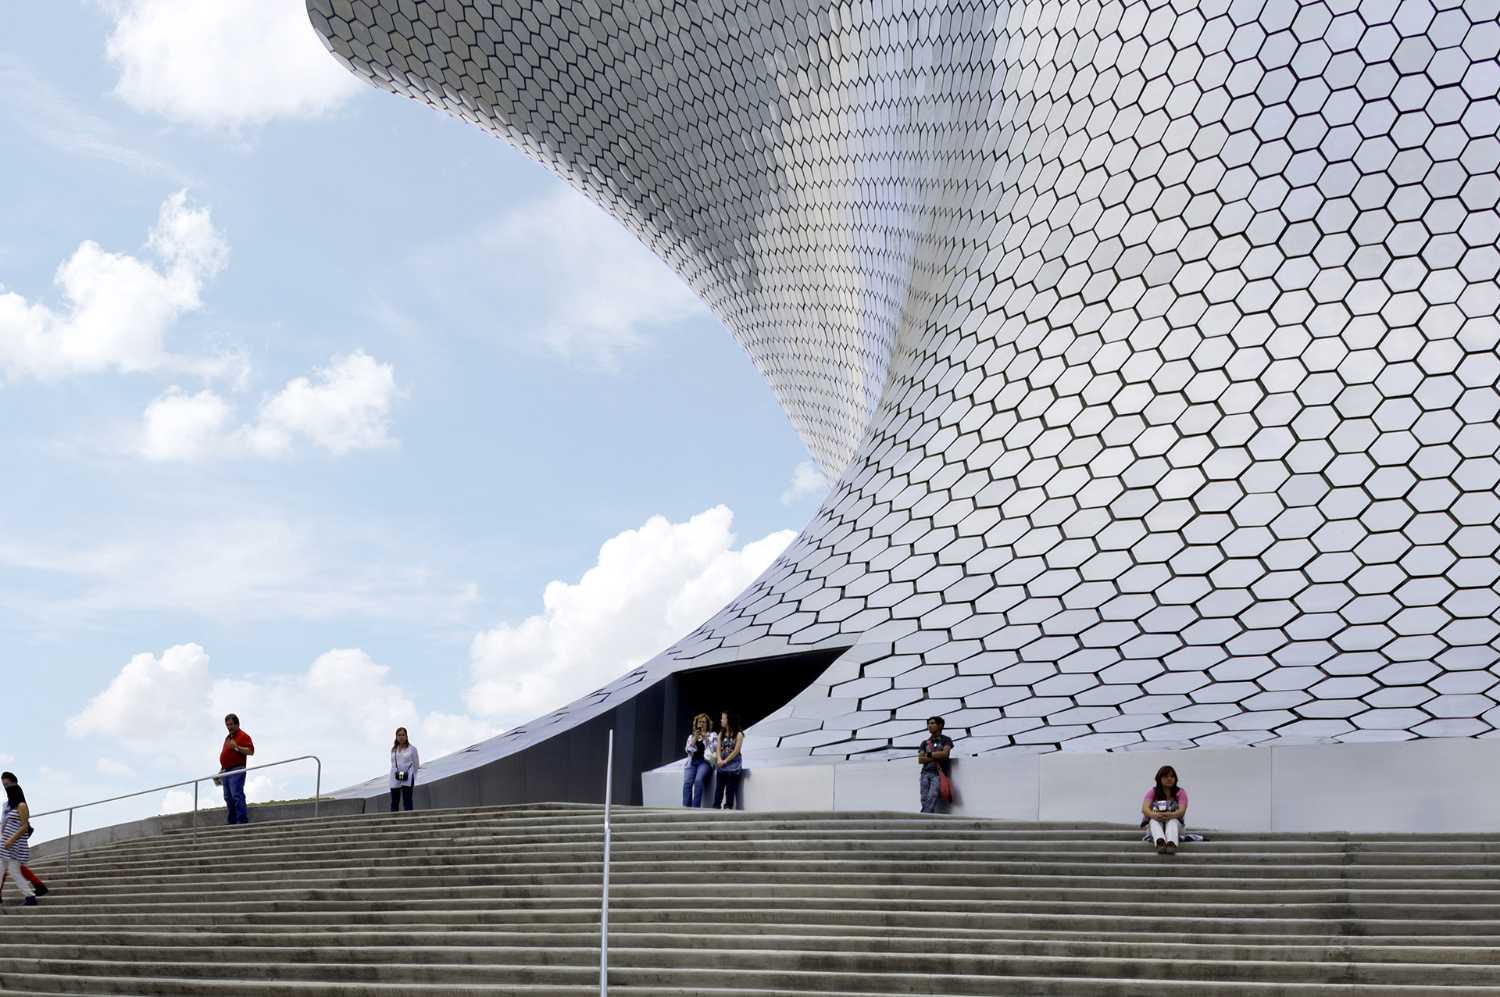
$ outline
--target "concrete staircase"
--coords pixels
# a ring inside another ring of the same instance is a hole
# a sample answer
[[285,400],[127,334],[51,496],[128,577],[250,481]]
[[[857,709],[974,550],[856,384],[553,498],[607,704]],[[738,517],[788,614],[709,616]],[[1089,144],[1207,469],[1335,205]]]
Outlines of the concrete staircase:
[[[616,809],[612,873],[610,988],[615,993],[738,997],[821,994],[1042,995],[1500,995],[1500,835],[1382,836],[1219,834],[1170,858],[1158,856],[1127,827],[1023,824],[902,814],[748,814]],[[544,805],[329,818],[165,835],[75,856],[71,877],[52,867],[53,892],[37,909],[10,908],[0,922],[0,993],[311,995],[485,994],[574,995],[597,993],[601,826],[599,807]]]

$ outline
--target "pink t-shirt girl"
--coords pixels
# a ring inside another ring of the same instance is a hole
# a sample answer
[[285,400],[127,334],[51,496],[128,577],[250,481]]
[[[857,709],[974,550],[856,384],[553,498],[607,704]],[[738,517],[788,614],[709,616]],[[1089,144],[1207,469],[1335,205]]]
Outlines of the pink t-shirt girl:
[[[1175,805],[1171,806],[1171,810],[1186,810],[1188,803],[1188,795],[1186,789],[1178,787]],[[1154,802],[1171,803],[1169,800],[1155,801],[1155,787],[1147,791],[1143,799],[1143,807],[1151,809]]]

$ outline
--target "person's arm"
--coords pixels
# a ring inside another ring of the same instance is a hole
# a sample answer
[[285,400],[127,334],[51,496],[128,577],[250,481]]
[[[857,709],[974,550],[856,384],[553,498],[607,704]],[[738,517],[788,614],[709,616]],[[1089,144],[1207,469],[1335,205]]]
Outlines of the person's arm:
[[743,732],[736,734],[734,739],[732,748],[727,756],[721,756],[723,765],[733,761],[739,755],[743,745],[744,737]]
[[20,821],[17,832],[4,841],[3,847],[8,850],[30,830],[29,819],[29,805],[24,801],[16,808]]
[[1154,799],[1153,794],[1148,794],[1143,800],[1141,807],[1141,813],[1148,821],[1157,820],[1162,816],[1150,810]]
[[952,744],[950,741],[948,747],[939,747],[930,752],[930,756],[932,760],[945,760],[949,758],[952,750]]
[[412,763],[409,778],[414,781],[417,774],[420,768],[420,758],[418,750],[413,745],[412,750]]
[[685,753],[689,756],[693,755],[695,750],[695,742],[696,738],[694,732],[690,732],[685,743]]

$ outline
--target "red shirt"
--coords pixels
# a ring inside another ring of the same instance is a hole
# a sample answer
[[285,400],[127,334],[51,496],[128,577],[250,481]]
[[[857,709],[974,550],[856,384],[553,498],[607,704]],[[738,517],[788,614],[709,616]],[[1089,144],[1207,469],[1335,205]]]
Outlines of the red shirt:
[[[220,770],[225,770],[247,766],[247,756],[231,749],[228,736],[226,737],[219,759]],[[242,728],[233,737],[234,743],[253,752],[254,748],[252,739]]]

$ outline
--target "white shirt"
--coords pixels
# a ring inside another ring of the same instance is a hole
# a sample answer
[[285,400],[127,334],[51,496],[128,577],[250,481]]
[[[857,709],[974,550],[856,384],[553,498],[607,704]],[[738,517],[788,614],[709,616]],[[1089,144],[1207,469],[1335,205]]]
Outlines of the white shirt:
[[[388,780],[388,788],[397,788],[414,785],[420,765],[418,751],[414,745],[408,744],[405,748],[391,751],[391,765]],[[397,780],[396,775],[398,769],[407,773],[407,778],[403,781]]]
[[[710,731],[705,738],[705,760],[712,764],[713,759],[717,752],[717,746],[718,740],[716,732]],[[696,750],[695,735],[691,732],[687,737],[685,744],[685,752],[690,762]]]

